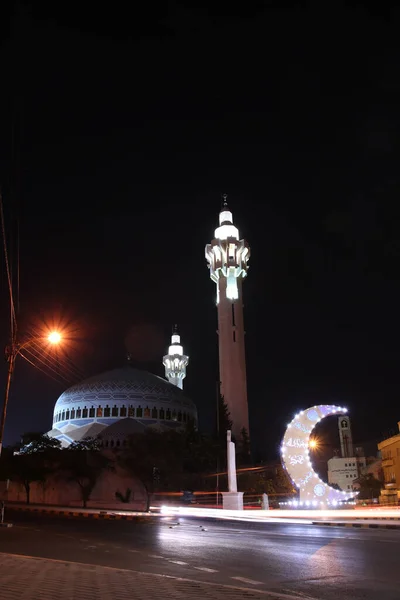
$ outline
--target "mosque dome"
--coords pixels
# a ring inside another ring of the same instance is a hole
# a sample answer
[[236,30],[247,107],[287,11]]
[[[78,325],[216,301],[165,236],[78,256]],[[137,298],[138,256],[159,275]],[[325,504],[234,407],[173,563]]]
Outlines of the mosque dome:
[[159,429],[179,429],[189,422],[197,422],[197,411],[195,405],[178,387],[155,375],[132,367],[127,366],[99,374],[69,388],[59,397],[55,405],[53,417],[53,428],[47,435],[59,439],[64,447],[88,437],[98,437],[113,446],[115,437],[115,445],[119,446],[130,434],[143,431],[148,427]]

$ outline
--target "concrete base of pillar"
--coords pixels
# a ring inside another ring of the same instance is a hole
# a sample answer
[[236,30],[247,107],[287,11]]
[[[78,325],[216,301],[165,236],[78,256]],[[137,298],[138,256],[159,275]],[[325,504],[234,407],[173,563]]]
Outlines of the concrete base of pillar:
[[222,492],[223,500],[223,510],[243,510],[243,496],[244,492]]

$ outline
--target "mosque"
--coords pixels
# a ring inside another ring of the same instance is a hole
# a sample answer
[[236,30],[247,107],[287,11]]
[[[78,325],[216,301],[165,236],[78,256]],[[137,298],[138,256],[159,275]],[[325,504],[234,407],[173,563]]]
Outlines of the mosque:
[[111,370],[88,379],[66,390],[58,399],[55,405],[53,416],[53,428],[46,434],[57,439],[66,447],[85,438],[98,438],[102,447],[109,448],[117,448],[126,445],[129,436],[149,428],[161,431],[170,429],[177,430],[184,428],[188,423],[197,424],[197,412],[195,404],[183,393],[183,379],[185,378],[189,357],[185,355],[175,326],[168,352],[163,358],[166,379],[135,368],[129,364],[124,367]]
[[[52,429],[48,432],[49,436],[58,439],[64,448],[87,437],[97,437],[104,448],[116,448],[126,445],[128,436],[152,428],[157,430],[182,429],[190,422],[197,424],[197,412],[195,404],[183,393],[183,383],[190,358],[184,354],[179,335],[175,327],[167,353],[163,358],[166,379],[128,365],[90,378],[66,390],[58,399],[54,409]],[[242,283],[247,274],[250,249],[246,241],[241,239],[224,195],[218,224],[210,244],[205,245],[205,255],[211,279],[216,285],[216,300],[218,320],[218,331],[220,392],[228,407],[233,423],[233,434],[239,441],[244,429],[249,433],[245,349],[245,336],[243,316]]]

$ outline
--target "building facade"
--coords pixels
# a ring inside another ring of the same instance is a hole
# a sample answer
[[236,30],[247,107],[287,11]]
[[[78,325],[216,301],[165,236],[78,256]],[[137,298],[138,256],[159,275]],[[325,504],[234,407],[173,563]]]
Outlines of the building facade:
[[[380,503],[397,503],[400,498],[400,434],[399,433],[384,440],[378,444],[378,448],[381,453],[383,476],[385,487],[381,492]],[[399,421],[398,426],[400,433],[400,422]]]
[[243,315],[242,282],[247,274],[250,249],[246,241],[240,238],[238,229],[234,226],[232,213],[229,209],[224,195],[224,203],[219,216],[219,225],[215,231],[214,238],[211,243],[206,245],[205,254],[208,264],[212,281],[216,284],[216,300],[218,316],[219,366],[220,392],[228,408],[233,425],[231,430],[238,441],[244,428],[249,434],[249,419],[248,412],[244,322]]
[[352,437],[350,418],[345,415],[338,417],[338,427],[341,452],[341,456],[335,456],[328,460],[328,481],[331,485],[335,484],[343,491],[349,492],[358,488],[358,486],[354,485],[362,473],[366,466],[366,460],[362,448],[358,448],[354,449]]
[[365,457],[334,457],[328,460],[328,484],[335,484],[339,486],[341,490],[348,492],[357,489],[357,486],[352,487],[354,482],[359,477],[366,465],[366,461]]

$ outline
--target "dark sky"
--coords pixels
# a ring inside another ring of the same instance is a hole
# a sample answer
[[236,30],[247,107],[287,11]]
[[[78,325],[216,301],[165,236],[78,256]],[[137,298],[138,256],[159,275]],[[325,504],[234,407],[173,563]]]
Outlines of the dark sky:
[[[124,363],[126,335],[134,345],[135,362],[163,375],[161,356],[167,346],[172,323],[178,322],[190,361],[185,388],[197,403],[202,429],[209,430],[214,419],[217,366],[215,290],[206,267],[204,248],[217,224],[221,193],[227,192],[236,223],[252,247],[251,267],[244,289],[250,419],[254,446],[259,456],[273,457],[285,425],[298,408],[333,402],[349,406],[357,442],[371,442],[393,429],[400,418],[399,345],[400,90],[399,13],[379,14],[357,2],[309,3],[307,8],[280,2],[246,2],[246,8],[206,2],[151,4],[134,13],[113,2],[102,12],[97,5],[51,4],[22,2],[2,24],[0,177],[11,246],[15,246],[17,217],[20,231],[20,338],[43,322],[60,321],[70,332],[69,365],[62,356],[55,368],[69,382]],[[23,431],[50,429],[53,404],[68,383],[56,383],[21,360],[17,365],[6,429],[6,442],[13,442]],[[7,288],[2,265],[1,343],[7,343]]]

